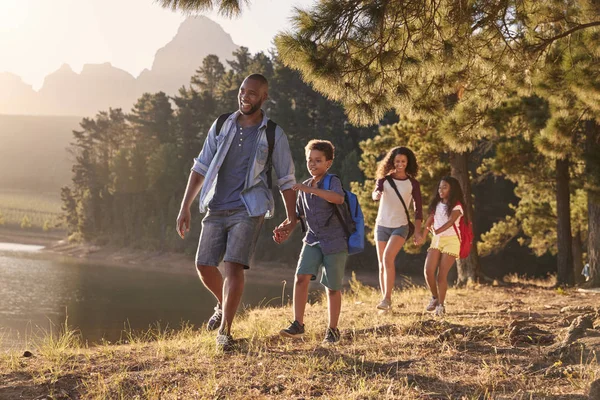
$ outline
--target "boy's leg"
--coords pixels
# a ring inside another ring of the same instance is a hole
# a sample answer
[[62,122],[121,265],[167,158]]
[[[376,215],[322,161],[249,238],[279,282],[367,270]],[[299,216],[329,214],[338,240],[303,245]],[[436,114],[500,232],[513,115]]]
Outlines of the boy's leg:
[[439,304],[443,305],[444,303],[448,285],[447,280],[447,276],[449,271],[455,262],[456,258],[450,255],[446,254],[442,254],[439,266],[439,270],[437,280],[437,284],[439,297],[438,298]]
[[341,290],[332,290],[327,287],[328,303],[328,308],[329,328],[337,328],[341,311],[341,305],[342,301]]
[[439,262],[441,253],[438,249],[429,249],[425,263],[424,273],[427,285],[433,297],[437,298],[439,302],[438,290],[436,282],[436,272],[437,266]]
[[385,282],[384,299],[391,303],[391,297],[393,289],[395,285],[395,259],[405,242],[405,240],[402,236],[392,235],[386,246],[383,254],[385,274]]
[[243,292],[245,280],[244,271],[244,265],[228,262],[224,262],[224,268],[225,278],[223,284],[223,291],[222,296],[223,300],[223,317],[219,332],[229,335],[232,323],[235,315],[240,303]]
[[303,319],[308,299],[308,289],[310,281],[312,275],[308,274],[296,274],[295,281],[293,297],[294,319],[299,322],[302,326],[304,323]]

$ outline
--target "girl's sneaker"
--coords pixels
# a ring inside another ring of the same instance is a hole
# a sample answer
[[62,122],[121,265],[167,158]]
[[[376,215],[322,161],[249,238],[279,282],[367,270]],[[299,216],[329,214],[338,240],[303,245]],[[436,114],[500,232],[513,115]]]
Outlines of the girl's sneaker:
[[431,297],[431,299],[429,303],[426,308],[426,311],[430,312],[435,310],[438,305],[438,301],[437,298],[433,297]]
[[443,304],[438,304],[435,309],[435,316],[439,317],[443,317],[445,314],[445,308]]
[[289,327],[281,330],[280,335],[284,337],[295,338],[300,338],[304,336],[305,330],[303,323],[302,325],[296,320],[291,323]]
[[331,344],[339,342],[341,338],[341,336],[340,332],[338,328],[328,328],[326,332],[325,339],[324,337],[323,343],[327,344]]
[[388,299],[383,299],[376,307],[377,309],[382,310],[386,310],[386,311],[391,309],[391,301],[386,300]]

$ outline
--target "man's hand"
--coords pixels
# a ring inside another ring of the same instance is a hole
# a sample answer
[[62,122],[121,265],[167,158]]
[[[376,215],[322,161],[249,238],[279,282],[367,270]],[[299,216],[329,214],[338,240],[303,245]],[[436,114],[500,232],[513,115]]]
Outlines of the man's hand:
[[177,232],[183,240],[187,231],[188,233],[190,229],[191,215],[189,208],[181,208],[177,220],[176,226]]
[[276,243],[280,244],[289,238],[289,236],[294,229],[298,221],[296,220],[291,221],[286,219],[278,226],[273,230],[273,239]]

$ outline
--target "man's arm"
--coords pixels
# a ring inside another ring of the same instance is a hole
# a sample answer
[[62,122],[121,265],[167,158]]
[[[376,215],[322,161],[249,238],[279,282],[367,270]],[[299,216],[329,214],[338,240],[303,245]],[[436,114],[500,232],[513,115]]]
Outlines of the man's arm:
[[185,238],[185,232],[188,232],[190,228],[191,216],[190,208],[193,201],[197,196],[201,188],[204,181],[204,176],[194,171],[191,171],[188,181],[183,200],[182,201],[177,221],[177,231],[181,238]]

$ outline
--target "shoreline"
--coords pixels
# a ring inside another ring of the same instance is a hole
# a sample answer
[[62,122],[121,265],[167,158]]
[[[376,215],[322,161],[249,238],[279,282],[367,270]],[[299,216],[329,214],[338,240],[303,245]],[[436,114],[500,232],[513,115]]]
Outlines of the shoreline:
[[[64,231],[45,232],[36,230],[24,230],[17,228],[0,227],[0,242],[46,246],[36,254],[44,257],[82,263],[111,266],[147,271],[164,272],[197,276],[193,258],[181,253],[152,251],[126,248],[119,248],[82,243],[68,243]],[[272,262],[256,262],[246,273],[247,281],[270,280],[285,280],[293,285],[296,264],[290,265],[270,261]],[[377,270],[369,268],[354,271],[347,268],[345,288],[353,272],[356,273],[357,279],[363,283],[375,287],[379,284]],[[410,278],[417,278],[416,284],[420,284],[417,277]],[[401,282],[398,286],[404,286]]]

